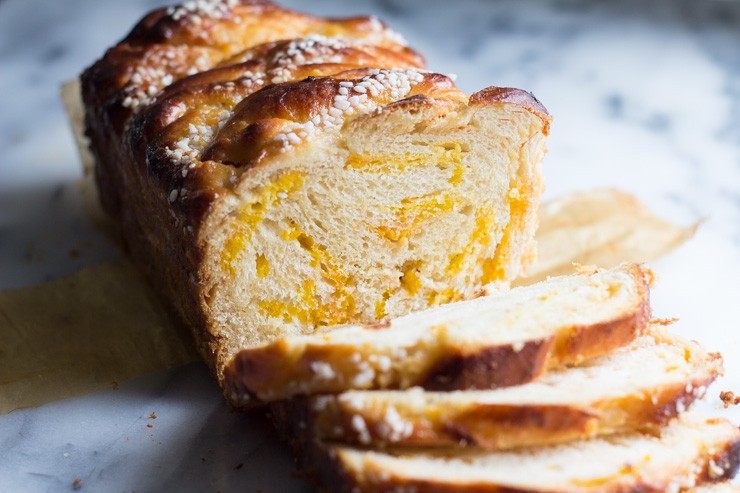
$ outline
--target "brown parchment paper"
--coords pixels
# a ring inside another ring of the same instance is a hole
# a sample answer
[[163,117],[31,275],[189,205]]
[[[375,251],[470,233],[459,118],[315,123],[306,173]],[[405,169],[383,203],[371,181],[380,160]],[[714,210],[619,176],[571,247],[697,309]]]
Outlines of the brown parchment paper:
[[573,272],[573,263],[609,268],[624,262],[646,262],[664,255],[677,247],[694,235],[699,223],[684,228],[669,223],[657,216],[633,195],[615,189],[605,189],[570,194],[542,205],[539,215],[540,223],[536,236],[538,247],[538,260],[529,270],[528,276],[517,281],[515,285],[528,284],[542,280],[549,276],[561,275]]
[[36,406],[49,402],[87,393],[106,387],[116,387],[116,383],[153,371],[181,365],[198,359],[188,337],[171,319],[151,288],[130,264],[103,263],[83,270],[71,276],[38,286],[0,292],[0,413],[5,414],[16,409]]

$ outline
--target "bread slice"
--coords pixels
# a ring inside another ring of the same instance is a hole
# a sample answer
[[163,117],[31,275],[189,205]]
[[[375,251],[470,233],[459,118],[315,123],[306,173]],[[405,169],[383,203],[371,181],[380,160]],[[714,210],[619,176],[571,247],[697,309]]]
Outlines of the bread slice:
[[[368,323],[476,295],[487,282],[514,279],[533,258],[533,238],[541,187],[540,170],[550,118],[543,106],[526,91],[490,87],[467,97],[445,76],[415,69],[424,61],[375,19],[325,20],[290,12],[265,2],[192,2],[148,15],[128,36],[81,76],[87,132],[96,162],[96,177],[104,207],[119,222],[128,250],[195,333],[200,350],[220,381],[227,361],[239,350],[345,323]],[[307,37],[294,42],[276,43],[296,36]]]
[[446,447],[461,445],[497,449],[562,442],[663,424],[688,408],[694,400],[703,396],[707,388],[722,371],[722,360],[718,354],[706,352],[699,344],[680,339],[654,327],[645,335],[613,353],[585,362],[577,367],[553,371],[534,382],[519,386],[486,391],[429,392],[418,388],[405,391],[351,391],[338,395],[320,396],[281,405],[307,407],[302,411],[292,411],[294,416],[304,415],[305,426],[319,439],[360,445]]
[[649,319],[649,290],[650,272],[637,264],[625,264],[617,268],[550,279],[537,284],[407,315],[383,324],[350,326],[323,331],[313,335],[286,337],[265,345],[243,350],[237,354],[227,373],[235,400],[273,401],[292,396],[339,392],[352,389],[407,388],[417,386],[432,390],[483,389],[521,384],[531,380],[549,368],[577,362],[606,353],[628,343],[645,330]]
[[409,491],[420,492],[549,492],[670,492],[692,487],[704,481],[717,481],[735,476],[740,460],[740,430],[725,420],[688,413],[653,434],[636,432],[557,445],[504,452],[490,452],[468,449],[445,452],[423,451],[406,453],[367,451],[342,446],[322,445],[314,450],[314,464],[322,475],[326,489],[333,492]]

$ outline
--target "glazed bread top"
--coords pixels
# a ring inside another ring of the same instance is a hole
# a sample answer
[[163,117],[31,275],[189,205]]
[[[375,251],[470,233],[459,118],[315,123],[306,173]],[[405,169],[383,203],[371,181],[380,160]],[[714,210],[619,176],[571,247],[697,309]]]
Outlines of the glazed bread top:
[[242,0],[199,1],[155,10],[138,23],[131,33],[84,73],[82,78],[88,126],[106,122],[119,135],[130,125],[128,144],[139,162],[145,163],[176,213],[180,213],[190,232],[200,227],[202,218],[214,199],[237,187],[243,174],[272,155],[291,150],[324,131],[340,128],[346,121],[400,102],[436,107],[440,112],[452,110],[455,104],[480,105],[511,103],[523,106],[549,122],[547,111],[529,92],[493,87],[475,94],[469,99],[444,75],[414,69],[424,66],[424,57],[405,45],[405,41],[374,17],[358,17],[347,19],[323,19],[284,9],[269,2]]
[[361,40],[397,53],[408,65],[423,66],[423,56],[406,46],[401,36],[387,28],[375,17],[360,17],[345,19],[323,19],[281,8],[268,1],[250,0],[196,0],[181,5],[156,9],[143,18],[124,39],[106,53],[104,57],[83,75],[87,86],[95,90],[92,96],[94,104],[107,106],[108,111],[116,109],[111,115],[114,124],[120,128],[128,116],[151,103],[159,91],[181,78],[205,71],[221,63],[229,63],[248,57],[248,52],[241,56],[241,52],[259,44],[311,34],[338,36]]

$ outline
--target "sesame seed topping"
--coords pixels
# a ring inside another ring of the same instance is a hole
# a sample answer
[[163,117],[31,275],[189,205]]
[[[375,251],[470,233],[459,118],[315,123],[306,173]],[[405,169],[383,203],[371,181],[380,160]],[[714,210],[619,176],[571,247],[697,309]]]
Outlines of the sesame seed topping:
[[[300,144],[304,140],[310,140],[319,128],[339,128],[344,122],[345,118],[352,115],[369,113],[379,107],[381,104],[368,96],[377,97],[383,92],[392,102],[406,97],[411,91],[412,87],[423,80],[423,73],[417,69],[402,69],[382,70],[374,69],[371,74],[356,81],[341,81],[331,106],[308,121],[302,123],[298,122],[287,124],[283,133],[277,135],[276,140],[280,142],[283,151],[289,150],[292,146]],[[350,88],[355,94],[349,96]]]
[[167,9],[167,13],[173,20],[177,21],[183,18],[188,18],[194,23],[198,24],[202,21],[202,17],[208,17],[214,19],[220,19],[226,17],[232,8],[236,6],[239,2],[238,0],[191,0],[177,6],[172,6]]

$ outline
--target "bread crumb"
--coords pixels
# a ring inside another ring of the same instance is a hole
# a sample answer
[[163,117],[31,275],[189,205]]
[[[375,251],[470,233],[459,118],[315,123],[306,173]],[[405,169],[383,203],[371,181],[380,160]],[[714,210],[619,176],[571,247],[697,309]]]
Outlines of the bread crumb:
[[679,318],[654,318],[649,321],[653,324],[657,325],[666,326],[670,325],[679,321]]
[[156,413],[153,411],[152,411],[149,416],[149,419],[156,419],[157,417]]
[[730,391],[721,391],[719,396],[723,403],[725,409],[732,405],[736,405],[740,404],[740,396],[735,396],[734,392]]
[[147,424],[147,426],[146,424],[147,428],[153,428],[153,425],[151,424]]
[[81,487],[81,479],[77,478],[72,483],[72,489],[75,490],[79,490]]

